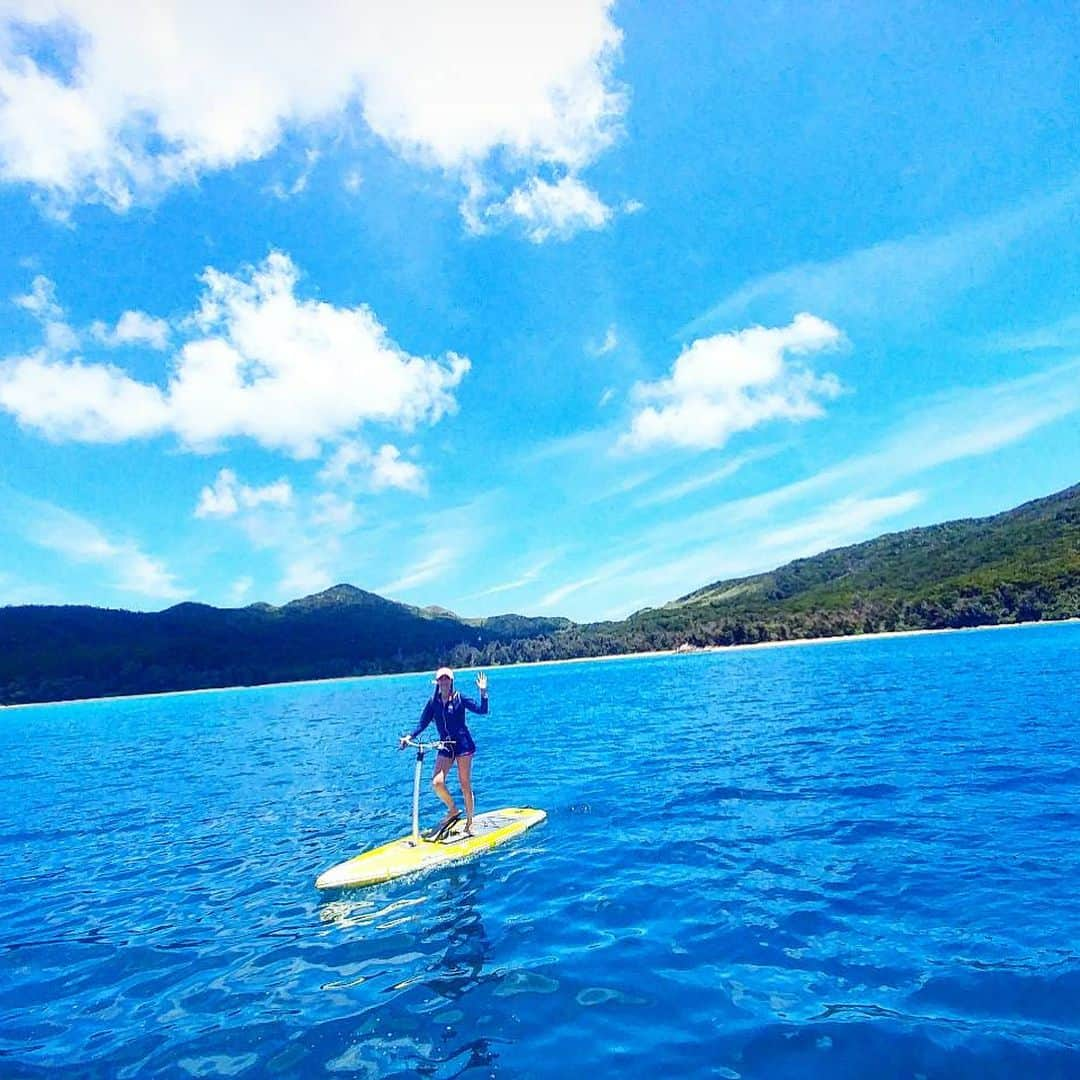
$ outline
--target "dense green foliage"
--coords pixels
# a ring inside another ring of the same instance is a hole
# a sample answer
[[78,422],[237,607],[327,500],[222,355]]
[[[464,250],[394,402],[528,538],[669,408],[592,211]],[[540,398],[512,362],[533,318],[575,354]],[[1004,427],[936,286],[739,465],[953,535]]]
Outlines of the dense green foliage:
[[262,603],[241,609],[220,609],[186,602],[159,613],[138,613],[82,607],[0,607],[0,704],[262,683],[415,670],[433,667],[467,648],[482,649],[490,641],[545,633],[569,623],[565,620],[513,617],[469,622],[399,604],[344,584],[277,608]]
[[159,613],[137,613],[80,607],[0,607],[0,704],[426,669],[448,661],[453,666],[490,665],[697,646],[724,645],[873,632],[986,625],[1080,616],[1080,485],[992,517],[914,529],[796,561],[767,574],[714,583],[659,609],[646,609],[621,622],[578,625],[564,619],[534,619],[513,615],[466,621],[442,609],[409,607],[345,585],[277,608],[264,604],[226,610],[185,603]]

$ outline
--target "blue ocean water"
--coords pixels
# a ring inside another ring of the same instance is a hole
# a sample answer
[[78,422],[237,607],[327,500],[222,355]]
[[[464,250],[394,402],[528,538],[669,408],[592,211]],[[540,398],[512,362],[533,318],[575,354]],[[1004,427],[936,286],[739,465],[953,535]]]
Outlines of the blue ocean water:
[[[492,670],[490,716],[473,719],[478,810],[524,804],[547,808],[549,821],[514,842],[457,867],[365,890],[319,895],[312,881],[328,865],[408,831],[413,759],[394,745],[420,712],[431,678],[418,675],[0,711],[0,1076],[553,1077],[592,1067],[594,1075],[764,1077],[1080,1076],[1080,632],[1074,624]],[[434,821],[440,808],[425,783],[423,817]]]

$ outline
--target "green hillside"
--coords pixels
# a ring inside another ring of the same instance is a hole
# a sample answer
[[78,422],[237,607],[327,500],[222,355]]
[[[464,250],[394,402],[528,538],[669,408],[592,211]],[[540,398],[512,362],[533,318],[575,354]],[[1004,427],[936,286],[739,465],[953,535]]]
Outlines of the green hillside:
[[1080,485],[988,518],[963,520],[899,532],[789,563],[769,573],[715,582],[661,608],[641,610],[622,623],[577,628],[580,649],[595,640],[602,649],[672,648],[684,644],[706,646],[873,632],[975,626],[1080,616],[1080,489]]
[[700,647],[919,629],[939,629],[1080,617],[1080,489],[1080,485],[988,518],[963,520],[899,532],[789,563],[769,573],[718,581],[659,608],[642,609],[624,621],[571,626],[536,638],[466,652],[475,663],[553,659],[692,647]]
[[896,533],[789,563],[768,573],[714,583],[659,608],[643,609],[622,622],[575,624],[565,619],[506,615],[465,620],[442,608],[415,608],[345,584],[279,607],[259,603],[239,610],[187,603],[154,614],[79,607],[0,607],[0,704],[429,669],[447,661],[455,666],[484,665],[873,632],[972,626],[1080,617],[1080,485],[991,517],[957,521]]
[[566,621],[509,616],[469,623],[394,602],[345,584],[279,607],[259,603],[242,609],[221,609],[187,602],[158,613],[137,613],[87,607],[33,606],[0,608],[0,704],[275,682],[426,669],[448,660],[459,663],[463,650],[545,633]]

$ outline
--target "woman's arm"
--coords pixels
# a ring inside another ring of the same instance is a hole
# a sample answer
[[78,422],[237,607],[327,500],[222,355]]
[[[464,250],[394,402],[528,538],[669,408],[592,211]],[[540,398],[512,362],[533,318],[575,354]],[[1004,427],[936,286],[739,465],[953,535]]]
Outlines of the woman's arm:
[[434,714],[433,700],[429,699],[424,708],[418,725],[409,738],[416,739],[430,723]]
[[462,703],[466,710],[482,715],[487,714],[489,707],[487,691],[487,678],[485,672],[478,672],[476,679],[476,684],[480,692],[480,703],[478,704],[471,699],[462,695],[461,697]]

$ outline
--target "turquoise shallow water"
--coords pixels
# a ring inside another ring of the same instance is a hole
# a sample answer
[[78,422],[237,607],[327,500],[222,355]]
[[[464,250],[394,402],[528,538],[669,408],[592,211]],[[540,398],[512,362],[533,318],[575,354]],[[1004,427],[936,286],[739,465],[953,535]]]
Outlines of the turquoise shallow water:
[[[0,711],[0,1076],[562,1076],[581,1068],[626,1077],[676,1074],[731,1077],[1080,1075],[1080,625],[1065,625],[491,671],[493,713],[473,721],[479,810],[514,804],[546,807],[550,819],[518,841],[458,867],[368,890],[320,896],[312,880],[331,863],[408,831],[413,759],[393,742],[417,717],[431,682],[416,676]],[[425,818],[435,819],[438,805],[425,786]]]

